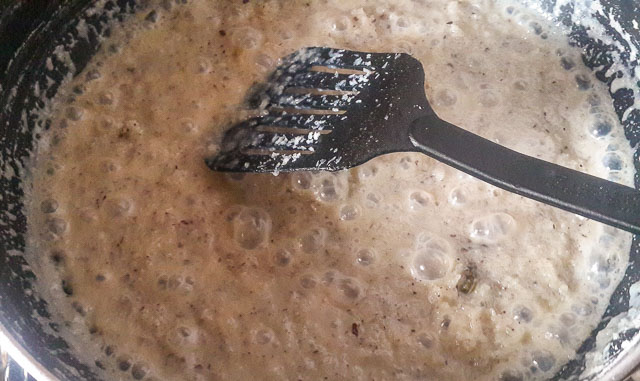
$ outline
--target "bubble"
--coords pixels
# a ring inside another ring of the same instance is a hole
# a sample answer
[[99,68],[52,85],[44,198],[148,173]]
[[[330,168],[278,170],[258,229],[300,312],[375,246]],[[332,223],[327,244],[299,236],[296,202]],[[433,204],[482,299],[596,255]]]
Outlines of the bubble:
[[548,352],[544,351],[535,351],[533,357],[532,364],[543,372],[546,372],[552,369],[556,361],[553,355]]
[[612,126],[610,122],[605,120],[598,120],[590,129],[589,131],[593,137],[599,138],[607,135],[611,132],[612,128]]
[[608,146],[607,144],[606,151],[608,152],[612,152],[618,150],[618,145],[616,144],[609,144]]
[[202,57],[201,57],[197,59],[196,66],[196,73],[203,74],[207,74],[211,72],[212,68],[212,66],[210,60],[206,58]]
[[128,139],[135,138],[141,136],[144,132],[142,125],[136,120],[126,120],[118,130],[117,134],[118,138],[124,139]]
[[83,305],[76,301],[73,301],[71,305],[74,310],[80,315],[82,316],[86,316],[86,311]]
[[280,38],[283,40],[289,40],[293,38],[294,37],[294,33],[293,32],[290,28],[283,29],[285,30],[280,31]]
[[233,221],[240,213],[244,208],[243,206],[239,205],[235,205],[230,207],[224,212],[224,219],[228,222],[233,222]]
[[603,112],[599,106],[602,104],[602,100],[599,95],[593,92],[588,95],[587,100],[590,107],[589,109],[590,113],[597,114],[599,114]]
[[109,174],[111,173],[112,174],[118,172],[120,169],[120,165],[117,163],[111,160],[107,159],[100,163],[100,169],[101,169],[103,173]]
[[474,291],[476,287],[478,274],[475,265],[470,265],[464,270],[463,270],[457,283],[456,288],[460,293],[464,294],[468,294]]
[[571,308],[572,312],[579,316],[588,316],[593,312],[593,308],[590,304],[584,303],[582,304],[574,304]]
[[181,130],[186,132],[189,133],[193,133],[198,131],[198,126],[192,119],[188,118],[185,118],[180,121],[180,126]]
[[169,11],[173,9],[173,1],[171,0],[161,0],[160,4],[163,9],[167,11]]
[[564,69],[568,71],[572,70],[575,66],[575,62],[570,58],[566,57],[562,57],[560,61],[561,65]]
[[318,252],[324,246],[326,237],[326,231],[321,228],[314,228],[309,231],[301,238],[300,242],[302,250],[306,253],[311,254]]
[[574,313],[566,312],[568,313],[564,313],[560,316],[560,320],[565,326],[569,327],[574,325],[576,321],[576,315],[572,314]]
[[421,333],[423,334],[418,335],[417,339],[418,343],[424,347],[425,348],[429,348],[433,347],[434,341],[433,337],[430,335],[426,333]]
[[443,330],[447,330],[449,327],[451,322],[451,318],[447,315],[446,314],[440,324],[440,326]]
[[86,77],[87,81],[90,81],[95,80],[101,78],[101,73],[96,69],[91,69],[87,71]]
[[[527,14],[520,14],[517,18],[521,24],[530,19],[528,18],[531,17]],[[522,51],[525,52],[527,51]]]
[[257,248],[267,241],[271,231],[272,224],[271,219],[268,213],[262,209],[258,208],[242,208],[238,214],[233,219],[233,236],[235,241],[243,248],[248,250],[252,250]]
[[378,172],[378,170],[377,166],[369,164],[365,164],[358,169],[358,176],[360,180],[368,180],[376,176]]
[[54,133],[51,138],[51,145],[54,146],[58,146],[66,137],[67,136],[65,131],[60,131],[55,133]]
[[405,18],[401,17],[399,17],[396,21],[396,26],[400,28],[405,28],[409,27],[409,23]]
[[433,235],[427,232],[424,232],[417,235],[415,245],[416,249],[422,249],[435,250],[443,252],[451,252],[448,242],[443,239]]
[[605,248],[610,248],[611,244],[615,242],[615,237],[616,233],[615,230],[612,234],[605,232],[600,236],[598,240],[599,244]]
[[151,10],[145,17],[145,21],[150,22],[148,23],[153,23],[157,22],[158,18],[158,14],[156,10]]
[[602,163],[604,167],[611,171],[618,171],[622,169],[623,165],[622,159],[620,157],[617,153],[613,152],[609,152],[604,155],[604,156],[602,160]]
[[108,91],[104,91],[99,94],[98,98],[98,102],[103,105],[112,105],[114,102],[114,97],[112,93]]
[[133,210],[133,206],[132,202],[127,199],[120,198],[113,199],[107,200],[106,204],[106,208],[111,216],[117,217],[121,217],[127,215]]
[[421,235],[418,239],[416,254],[414,256],[410,268],[412,275],[419,280],[435,280],[444,277],[449,271],[451,266],[450,259],[448,254],[450,250],[448,243],[441,239],[432,237],[425,235]]
[[496,94],[490,91],[483,91],[481,95],[480,94],[479,102],[482,106],[490,108],[495,106],[499,103],[499,99]]
[[317,200],[325,202],[334,202],[345,198],[348,190],[343,178],[330,173],[321,173],[319,176],[314,178],[312,182],[312,187]]
[[338,281],[337,286],[338,291],[340,292],[342,296],[349,300],[354,300],[358,298],[361,293],[361,289],[358,283],[354,279],[350,278],[345,278]]
[[613,182],[621,183],[625,181],[620,174],[620,173],[615,172],[611,172],[607,175],[606,179]]
[[448,197],[448,200],[451,205],[456,206],[463,206],[465,205],[467,201],[467,197],[466,193],[463,189],[459,188],[454,188],[450,193]]
[[356,263],[362,266],[368,266],[374,263],[375,262],[375,258],[376,256],[374,251],[370,249],[366,248],[364,249],[360,249],[356,254]]
[[81,95],[85,93],[86,91],[86,86],[83,84],[78,85],[74,86],[72,90],[74,94],[79,95]]
[[519,305],[521,306],[519,306],[515,307],[513,311],[513,319],[517,321],[518,322],[528,323],[532,321],[533,317],[533,312],[528,307]]
[[122,46],[116,43],[115,43],[108,45],[108,51],[110,54],[114,54],[119,52],[122,50]]
[[84,114],[84,110],[81,108],[74,106],[72,106],[66,109],[66,115],[70,120],[77,121],[81,120]]
[[40,209],[43,213],[47,213],[48,214],[56,212],[59,206],[57,201],[53,199],[47,199],[42,201],[40,205]]
[[344,16],[332,22],[332,29],[339,32],[343,32],[343,31],[347,30],[351,23],[349,18],[346,16]]
[[56,235],[56,236],[60,236],[66,232],[67,228],[67,223],[64,219],[58,218],[51,218],[46,221],[46,226],[48,231]]
[[132,299],[127,296],[122,296],[118,299],[117,304],[118,302],[118,307],[123,315],[123,316],[127,316],[131,315],[131,310],[133,310],[133,302],[130,300]]
[[95,209],[87,207],[88,208],[83,208],[78,211],[78,215],[83,221],[88,222],[92,222],[97,221],[98,217],[98,215]]
[[588,278],[597,282],[601,288],[607,288],[610,283],[610,272],[614,270],[619,264],[619,258],[614,255],[600,254],[602,253],[594,252],[589,258],[590,265]]
[[54,265],[58,266],[58,265],[62,264],[65,260],[65,255],[63,251],[59,250],[53,250],[50,255],[50,258]]
[[168,341],[173,345],[179,347],[195,343],[197,338],[196,332],[188,327],[184,326],[179,326],[172,330],[171,334],[168,338]]
[[161,275],[158,279],[157,284],[158,288],[162,290],[166,290],[168,286],[168,277],[165,275]]
[[316,287],[317,282],[313,276],[314,275],[306,275],[302,277],[301,276],[300,282],[301,286],[306,289],[311,289]]
[[278,266],[282,266],[283,267],[288,265],[291,261],[292,260],[292,256],[290,252],[286,249],[282,248],[277,251],[274,256],[275,262]]
[[436,94],[436,104],[440,105],[441,106],[448,107],[452,106],[457,102],[457,98],[456,94],[452,91],[448,89],[441,89],[443,90],[439,90]]
[[266,54],[262,53],[257,56],[256,60],[256,64],[264,69],[271,69],[275,67],[276,63],[274,59],[270,56]]
[[68,296],[73,296],[73,286],[70,279],[63,279],[61,282],[61,287],[63,292]]
[[270,330],[266,329],[262,329],[257,331],[255,335],[255,339],[258,344],[264,345],[270,343],[273,339],[273,332]]
[[142,362],[137,362],[139,363],[134,364],[131,370],[132,376],[135,380],[142,380],[149,372],[149,367],[146,363]]
[[503,213],[493,213],[488,215],[474,219],[470,225],[470,238],[474,241],[484,243],[496,243],[502,241],[514,231],[516,226],[516,222],[509,214]]
[[514,88],[518,90],[523,91],[527,89],[528,87],[528,85],[526,81],[522,80],[518,80],[514,82]]
[[122,371],[128,371],[130,368],[132,364],[132,360],[130,356],[122,355],[124,356],[119,356],[117,359],[118,368]]
[[406,169],[404,170],[410,169],[413,164],[411,157],[407,156],[405,156],[401,158],[399,162],[401,168]]
[[332,284],[336,278],[336,274],[335,271],[331,270],[329,270],[323,275],[321,280],[323,285],[327,286]]
[[540,35],[543,31],[543,29],[541,25],[538,23],[533,21],[529,23],[529,25],[531,29],[536,35]]
[[[196,335],[197,335],[195,331],[187,327],[182,326],[177,328],[177,334],[182,337],[186,339],[194,339]],[[188,341],[192,341],[194,340],[190,340]]]
[[397,40],[394,45],[395,45],[395,51],[401,53],[403,53],[413,55],[414,53],[414,46],[415,45],[410,42],[401,40]]
[[115,347],[111,345],[107,345],[104,350],[105,354],[108,356],[110,356],[114,354],[116,350],[116,348]]
[[340,217],[340,219],[346,221],[350,221],[356,219],[360,213],[360,209],[357,205],[349,204],[350,205],[345,205],[341,208],[339,213]]
[[291,175],[292,186],[297,189],[304,190],[310,189],[312,184],[312,177],[311,173],[304,171],[299,171],[301,172],[296,172]]
[[96,123],[97,128],[98,128],[103,131],[112,130],[116,124],[113,118],[106,116],[102,118]]
[[429,205],[433,203],[433,196],[425,191],[415,191],[410,194],[409,199],[409,208],[414,211],[420,210]]
[[587,75],[583,74],[576,74],[575,79],[578,89],[583,91],[588,90],[591,86],[591,82]]
[[369,192],[366,196],[366,201],[365,205],[369,208],[374,208],[378,206],[382,201],[383,200],[382,195],[376,192]]
[[181,275],[174,275],[169,277],[167,281],[167,289],[180,291],[184,294],[190,293],[193,289],[195,282],[191,276],[185,277]]

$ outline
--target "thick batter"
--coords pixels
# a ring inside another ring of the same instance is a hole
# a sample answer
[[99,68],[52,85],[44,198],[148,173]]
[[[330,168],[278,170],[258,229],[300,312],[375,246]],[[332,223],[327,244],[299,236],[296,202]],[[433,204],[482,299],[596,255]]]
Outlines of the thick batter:
[[35,197],[31,207],[31,248],[41,254],[42,272],[55,268],[48,285],[69,330],[100,350],[95,363],[114,379],[209,380],[465,380],[546,379],[567,361],[597,323],[626,264],[631,236],[588,220],[497,189],[419,154],[389,154],[342,173],[304,173],[272,175],[225,175],[209,171],[203,160],[217,151],[222,130],[247,115],[242,100],[249,89],[276,68],[279,58],[305,46],[328,46],[369,51],[411,53],[425,65],[427,97],[442,118],[523,153],[630,185],[632,178],[631,153],[602,86],[583,65],[578,53],[541,20],[535,20],[517,7],[486,1],[226,1],[190,0],[186,5],[165,1],[146,9],[113,33],[89,67],[61,92],[52,116],[52,127],[42,143],[34,178]]

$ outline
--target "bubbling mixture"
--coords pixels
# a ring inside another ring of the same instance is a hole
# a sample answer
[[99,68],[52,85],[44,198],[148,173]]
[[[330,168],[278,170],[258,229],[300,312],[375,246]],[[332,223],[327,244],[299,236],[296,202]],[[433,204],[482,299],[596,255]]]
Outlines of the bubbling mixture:
[[553,27],[516,6],[490,1],[226,1],[192,0],[152,4],[114,31],[90,65],[62,90],[51,113],[52,126],[42,139],[34,172],[29,244],[42,273],[40,279],[69,331],[78,338],[110,379],[183,380],[515,380],[548,378],[569,360],[597,323],[626,265],[631,235],[495,188],[420,154],[390,154],[345,172],[241,175],[212,173],[203,160],[215,153],[223,130],[246,116],[244,95],[277,67],[279,58],[307,45],[379,52],[407,52],[424,63],[427,97],[442,118],[520,152],[627,184],[632,184],[631,152],[611,107],[606,90],[583,65],[579,55]]

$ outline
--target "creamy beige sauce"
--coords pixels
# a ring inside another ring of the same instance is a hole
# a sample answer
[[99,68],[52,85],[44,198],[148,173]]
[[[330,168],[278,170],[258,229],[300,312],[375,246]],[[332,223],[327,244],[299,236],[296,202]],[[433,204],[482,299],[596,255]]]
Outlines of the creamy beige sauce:
[[155,10],[148,9],[115,31],[88,68],[60,94],[35,172],[29,243],[41,256],[45,282],[69,328],[101,351],[96,363],[114,378],[207,380],[240,379],[510,380],[547,378],[568,360],[598,321],[625,266],[631,236],[585,219],[502,191],[419,154],[391,154],[345,172],[239,176],[210,172],[203,160],[216,152],[223,129],[247,115],[242,102],[247,91],[277,66],[279,58],[305,46],[328,46],[380,52],[409,52],[424,64],[427,95],[441,118],[521,152],[630,185],[632,178],[631,154],[604,89],[582,64],[578,53],[542,21],[511,5],[456,1],[218,1],[194,0],[180,6],[166,0]]

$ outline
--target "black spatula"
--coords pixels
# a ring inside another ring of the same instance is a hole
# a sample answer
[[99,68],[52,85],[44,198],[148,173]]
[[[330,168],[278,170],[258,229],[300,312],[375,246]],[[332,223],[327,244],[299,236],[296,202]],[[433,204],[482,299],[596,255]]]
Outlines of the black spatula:
[[566,210],[636,234],[640,233],[640,191],[625,186],[515,152],[440,119],[431,108],[424,92],[424,72],[420,62],[407,54],[387,53],[370,53],[317,47],[302,49],[287,57],[265,85],[250,95],[251,106],[262,112],[261,116],[236,124],[224,134],[221,153],[205,161],[212,170],[234,172],[282,172],[304,170],[319,170],[336,171],[359,165],[379,155],[394,152],[421,152],[498,187]]

